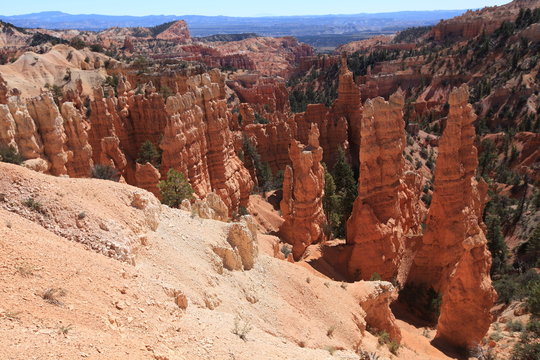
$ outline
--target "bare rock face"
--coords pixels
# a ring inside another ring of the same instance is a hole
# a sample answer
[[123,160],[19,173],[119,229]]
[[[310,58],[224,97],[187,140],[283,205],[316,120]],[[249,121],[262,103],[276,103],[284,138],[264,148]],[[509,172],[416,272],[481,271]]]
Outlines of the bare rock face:
[[396,320],[390,308],[390,304],[396,300],[398,296],[397,289],[391,283],[380,281],[373,281],[365,282],[361,281],[349,285],[347,289],[354,297],[358,299],[360,305],[366,314],[365,320],[367,325],[379,331],[385,331],[390,335],[391,339],[399,343],[402,338],[401,332],[396,322]]
[[288,148],[289,144],[294,137],[296,126],[295,121],[283,121],[279,122],[266,124],[255,124],[247,125],[243,130],[243,134],[252,145],[256,146],[257,152],[261,157],[261,161],[269,164],[274,174],[278,171],[283,169],[291,163],[288,152]]
[[307,139],[310,132],[311,124],[316,124],[320,132],[320,144],[323,149],[323,162],[331,169],[335,163],[340,148],[347,153],[349,147],[348,136],[348,124],[346,118],[341,116],[337,117],[323,104],[309,104],[305,113],[300,113],[295,116],[295,121],[297,125],[297,130],[296,139],[303,143],[307,143]]
[[357,157],[360,147],[360,128],[362,120],[362,107],[359,87],[355,83],[353,73],[348,69],[346,53],[342,53],[341,64],[339,78],[338,97],[332,108],[333,114],[336,119],[344,118],[347,120],[349,131],[349,145],[351,150],[353,165],[358,166],[359,162]]
[[207,150],[206,129],[207,125],[204,121],[202,109],[195,104],[195,95],[190,92],[183,95],[177,95],[169,98],[167,102],[167,110],[170,115],[169,119],[165,128],[163,137],[160,146],[163,151],[162,160],[162,164],[160,168],[162,175],[166,175],[168,169],[173,168],[183,173],[189,180],[196,194],[203,197],[211,191],[206,154]]
[[109,136],[101,139],[100,143],[101,147],[100,159],[99,159],[98,163],[104,165],[110,166],[118,169],[121,174],[124,172],[128,164],[125,155],[120,147],[120,141],[117,136]]
[[[491,259],[488,249],[482,221],[482,213],[486,198],[487,186],[482,179],[479,183],[475,178],[476,169],[478,164],[477,150],[474,145],[475,133],[473,123],[476,118],[471,105],[468,104],[469,94],[467,86],[452,90],[449,100],[450,108],[446,127],[439,143],[439,151],[436,170],[433,196],[422,244],[415,258],[409,277],[409,283],[433,289],[437,293],[442,295],[442,302],[438,324],[437,338],[465,348],[477,345],[486,333],[491,321],[490,309],[494,302],[496,295],[491,285],[489,274]],[[467,318],[467,326],[463,326],[463,318]]]
[[80,112],[75,108],[73,103],[67,102],[61,105],[61,112],[64,119],[64,127],[67,138],[67,147],[71,153],[70,160],[66,165],[67,166],[68,174],[72,177],[90,177],[90,171],[93,166],[92,153],[92,149],[88,141],[88,136],[87,132],[90,127],[89,123],[85,120]]
[[280,204],[282,215],[285,220],[280,229],[280,233],[284,240],[293,245],[293,255],[295,259],[299,260],[308,246],[325,238],[323,227],[326,222],[326,218],[323,210],[322,201],[324,194],[324,169],[321,164],[323,156],[323,151],[319,144],[319,132],[316,125],[312,125],[307,147],[294,139],[289,146],[289,155],[293,166],[286,166],[283,184],[283,198]]
[[174,41],[180,43],[186,43],[191,41],[190,33],[186,22],[182,20],[175,22],[167,29],[156,36],[157,39]]
[[35,120],[44,145],[44,153],[51,164],[50,171],[52,175],[67,175],[67,171],[66,164],[69,159],[65,146],[67,141],[67,137],[64,130],[64,120],[61,115],[58,108],[50,94],[46,93],[40,96],[30,99],[28,103],[28,110],[31,117]]
[[237,75],[234,81],[227,81],[227,85],[235,91],[241,103],[247,103],[258,112],[265,115],[265,113],[273,114],[277,112],[283,114],[287,113],[290,109],[289,102],[289,96],[285,80],[279,78],[255,76],[250,73],[245,75]]
[[9,146],[17,150],[17,144],[15,140],[16,132],[16,127],[15,122],[11,114],[7,105],[0,105],[0,143],[4,146]]
[[163,150],[162,174],[172,167],[184,173],[189,179],[196,193],[201,197],[212,191],[218,194],[229,209],[230,214],[240,206],[247,206],[253,183],[248,171],[236,154],[234,146],[232,133],[229,128],[229,122],[226,101],[224,97],[224,80],[218,71],[212,71],[207,74],[197,75],[190,79],[191,91],[183,95],[177,95],[169,98],[167,102],[167,109],[170,119],[165,129],[165,134],[160,146]]
[[220,196],[212,192],[203,199],[196,200],[193,205],[185,205],[185,209],[193,212],[201,218],[214,220],[226,222],[229,218],[228,214],[229,210],[227,206],[223,201]]
[[405,173],[405,162],[402,154],[406,144],[403,116],[404,96],[399,92],[390,97],[388,102],[381,98],[369,100],[365,103],[360,135],[363,139],[360,151],[360,175],[358,193],[351,216],[347,223],[347,243],[353,246],[348,266],[348,274],[355,279],[369,280],[376,272],[385,280],[395,280],[401,272],[406,273],[406,269],[400,270],[403,258],[409,244],[408,235],[419,231],[419,212],[417,208],[420,179],[415,173]]
[[161,176],[159,171],[150,163],[142,164],[136,163],[135,177],[137,182],[137,186],[150,192],[160,199],[160,193],[159,189],[157,185],[160,180]]
[[13,145],[13,135],[9,134],[15,129],[15,133],[14,138],[17,146],[16,147],[23,158],[28,159],[34,159],[43,156],[43,147],[40,136],[37,132],[37,128],[36,124],[28,112],[26,105],[18,97],[12,96],[7,101],[7,105],[0,105],[0,121],[3,122],[2,128],[6,135],[3,136],[5,145]]

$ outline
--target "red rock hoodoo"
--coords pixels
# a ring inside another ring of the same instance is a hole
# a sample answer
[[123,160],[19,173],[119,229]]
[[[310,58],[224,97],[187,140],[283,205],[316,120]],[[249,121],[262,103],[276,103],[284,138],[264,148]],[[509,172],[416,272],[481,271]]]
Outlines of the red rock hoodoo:
[[344,117],[347,121],[349,130],[349,144],[351,151],[353,166],[357,167],[359,163],[358,158],[361,137],[360,134],[360,128],[362,120],[362,107],[359,87],[355,83],[353,73],[348,69],[347,62],[347,55],[343,52],[341,60],[341,64],[339,77],[338,96],[336,101],[333,106],[332,111],[334,118],[338,120]]
[[[491,320],[490,309],[494,302],[496,295],[491,285],[489,274],[491,259],[488,249],[482,221],[482,213],[486,199],[487,185],[483,180],[477,181],[475,175],[478,163],[477,150],[473,143],[475,138],[475,131],[473,123],[476,118],[472,106],[468,104],[469,94],[467,85],[453,90],[449,99],[450,109],[446,127],[440,141],[435,177],[433,197],[421,246],[414,260],[408,282],[415,285],[433,289],[443,297],[437,329],[437,337],[454,345],[467,348],[477,345],[488,330]],[[463,319],[467,319],[467,326],[463,325]]]
[[406,252],[412,246],[410,238],[420,231],[420,211],[418,205],[418,196],[421,178],[414,172],[405,172],[405,162],[402,154],[406,144],[403,116],[404,96],[399,91],[387,101],[380,97],[366,102],[359,134],[363,140],[360,149],[360,175],[358,193],[351,216],[347,223],[347,243],[353,246],[348,265],[349,275],[355,279],[370,279],[376,272],[385,280],[389,280],[406,277],[407,269],[403,260]]
[[322,199],[324,195],[324,169],[321,163],[323,156],[323,151],[319,144],[319,131],[316,125],[312,125],[307,147],[294,139],[289,146],[289,155],[293,166],[286,166],[283,184],[283,198],[280,205],[283,217],[285,221],[280,229],[280,233],[284,240],[293,245],[293,255],[295,260],[299,260],[308,246],[324,239],[324,224],[326,224],[326,218],[323,210]]

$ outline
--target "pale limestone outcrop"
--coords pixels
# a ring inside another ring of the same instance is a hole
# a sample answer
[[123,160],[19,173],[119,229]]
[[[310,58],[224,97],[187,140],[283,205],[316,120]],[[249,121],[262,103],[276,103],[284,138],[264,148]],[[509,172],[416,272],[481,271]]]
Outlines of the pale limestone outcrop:
[[239,222],[228,225],[226,241],[221,244],[213,246],[213,250],[221,259],[223,267],[228,270],[233,271],[251,270],[255,265],[258,255],[258,249],[256,231],[249,217],[245,217]]

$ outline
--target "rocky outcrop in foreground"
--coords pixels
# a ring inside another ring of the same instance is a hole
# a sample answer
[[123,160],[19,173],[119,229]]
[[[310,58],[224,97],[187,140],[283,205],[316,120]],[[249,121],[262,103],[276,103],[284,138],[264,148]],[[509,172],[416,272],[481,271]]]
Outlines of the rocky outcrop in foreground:
[[283,239],[293,245],[293,255],[295,260],[299,260],[308,246],[324,239],[324,226],[327,221],[323,210],[322,199],[324,195],[324,169],[321,163],[323,151],[319,144],[319,131],[316,125],[312,125],[307,147],[294,139],[289,146],[289,155],[293,166],[286,166],[283,184],[283,198],[280,205],[284,222],[280,229],[280,233]]
[[482,219],[483,208],[486,201],[487,186],[483,180],[477,181],[475,176],[478,163],[477,150],[474,145],[475,131],[473,124],[476,118],[471,105],[468,104],[469,94],[467,86],[452,90],[449,100],[450,108],[446,127],[440,141],[435,177],[433,198],[429,212],[422,244],[414,260],[408,283],[424,289],[433,289],[442,299],[437,327],[437,337],[451,344],[466,348],[477,345],[484,336],[491,322],[490,309],[494,302],[496,294],[492,287],[489,273],[491,262],[491,256],[488,250]]

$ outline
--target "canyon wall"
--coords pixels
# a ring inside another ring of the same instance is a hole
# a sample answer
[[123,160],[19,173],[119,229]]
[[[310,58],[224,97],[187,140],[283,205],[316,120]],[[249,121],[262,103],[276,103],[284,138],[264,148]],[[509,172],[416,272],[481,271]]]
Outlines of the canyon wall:
[[[63,94],[63,98],[72,98],[73,102],[56,103],[49,91],[27,100],[5,94],[0,105],[0,145],[12,145],[27,161],[27,166],[55,175],[68,175],[72,177],[90,177],[94,164],[113,166],[126,182],[146,189],[158,195],[157,182],[164,177],[171,167],[184,173],[192,185],[198,198],[214,191],[219,195],[232,213],[240,206],[246,206],[253,184],[249,173],[236,154],[233,142],[233,135],[229,128],[230,114],[227,110],[224,79],[217,69],[209,72],[184,78],[174,78],[176,82],[185,82],[175,87],[184,89],[184,93],[177,93],[165,100],[150,81],[134,91],[126,78],[120,74],[117,89],[108,87],[94,89],[93,98],[86,108],[78,93]],[[141,146],[146,140],[162,148],[161,165],[159,172],[155,167],[136,163]]]

